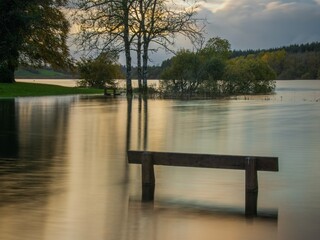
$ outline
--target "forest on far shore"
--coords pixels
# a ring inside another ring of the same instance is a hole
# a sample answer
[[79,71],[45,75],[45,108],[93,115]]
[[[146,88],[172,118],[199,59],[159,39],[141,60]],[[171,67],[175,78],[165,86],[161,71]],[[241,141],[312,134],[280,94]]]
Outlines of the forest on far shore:
[[[246,57],[259,58],[262,60],[267,62],[271,68],[275,71],[277,80],[284,80],[307,79],[320,79],[320,42],[313,42],[311,43],[301,44],[297,44],[276,48],[269,49],[247,50],[233,50],[230,56],[230,60],[231,59],[242,57]],[[159,79],[164,69],[171,63],[171,58],[162,62],[161,66],[149,66],[148,71],[149,79]],[[137,68],[133,67],[133,78],[137,78]]]
[[[230,56],[230,59],[242,57],[258,57],[267,62],[274,71],[275,71],[277,80],[313,79],[320,79],[320,42],[312,42],[314,43],[298,44],[271,49],[245,50],[233,50]],[[75,78],[78,77],[67,72],[60,72],[49,69],[35,69],[28,67],[20,67],[15,73],[16,78]],[[160,79],[163,71],[171,62],[171,59],[167,59],[159,66],[149,66],[148,71],[148,75],[149,79]],[[133,66],[133,79],[137,78],[137,68]],[[125,67],[122,66],[123,73],[125,73]]]

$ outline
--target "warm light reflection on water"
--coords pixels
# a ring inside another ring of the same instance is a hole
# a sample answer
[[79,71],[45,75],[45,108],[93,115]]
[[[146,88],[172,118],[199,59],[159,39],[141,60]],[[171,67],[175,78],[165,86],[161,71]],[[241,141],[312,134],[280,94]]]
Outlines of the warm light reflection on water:
[[[320,101],[320,81],[288,82],[278,82],[277,94],[266,100],[261,97],[249,100],[202,100],[196,101],[150,100],[146,101],[135,99],[131,102],[123,98],[85,97],[55,97],[21,98],[0,101],[0,240],[30,239],[43,240],[130,239],[134,240],[209,239],[278,239],[285,240],[316,239],[320,233],[318,222],[320,215],[320,191],[318,185],[320,178],[319,144],[320,140]],[[244,216],[244,175],[243,171],[168,167],[156,167],[156,192],[154,205],[140,203],[140,166],[128,166],[125,153],[129,149],[143,149],[159,151],[260,155],[279,157],[280,172],[260,172],[259,177],[258,218],[248,220]]]

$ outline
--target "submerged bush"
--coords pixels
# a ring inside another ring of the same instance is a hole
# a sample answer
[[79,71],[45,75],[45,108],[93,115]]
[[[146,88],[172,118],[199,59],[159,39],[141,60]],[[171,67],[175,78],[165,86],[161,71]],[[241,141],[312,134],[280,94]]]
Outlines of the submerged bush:
[[107,85],[115,86],[115,79],[120,78],[122,74],[121,73],[120,65],[117,64],[118,55],[114,54],[110,52],[102,52],[97,58],[93,59],[94,58],[82,59],[78,64],[78,69],[81,80],[78,82],[78,86],[85,87],[104,88]]
[[168,79],[160,81],[160,91],[163,95],[171,96],[169,95],[183,96],[204,95],[209,97],[213,97],[248,94],[269,94],[273,92],[275,88],[275,75],[272,69],[266,64],[258,60],[253,62],[253,60],[249,62],[228,63],[224,71],[223,77],[219,80],[212,77],[208,74],[205,79],[200,80],[178,79]]
[[223,78],[225,83],[225,92],[229,94],[267,94],[273,92],[275,88],[275,81],[276,75],[269,65],[263,61],[259,59],[253,58],[245,58],[241,57],[236,59],[230,60],[227,65]]
[[160,82],[160,91],[163,96],[185,96],[202,95],[210,97],[214,97],[231,95],[252,94],[268,94],[273,92],[275,88],[275,82],[276,74],[266,62],[258,58],[250,57],[241,57],[227,60],[230,46],[225,41],[218,39],[207,44],[205,48],[197,52],[192,52],[188,50],[180,50],[171,60],[171,64],[163,71],[162,78]]

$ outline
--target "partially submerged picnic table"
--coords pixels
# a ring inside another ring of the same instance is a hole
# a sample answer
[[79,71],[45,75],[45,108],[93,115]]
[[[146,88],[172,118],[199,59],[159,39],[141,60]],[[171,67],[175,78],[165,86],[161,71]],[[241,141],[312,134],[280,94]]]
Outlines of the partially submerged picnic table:
[[128,162],[134,164],[142,164],[142,201],[153,201],[154,199],[155,182],[154,165],[176,166],[187,167],[213,168],[230,169],[245,170],[245,189],[246,193],[245,206],[245,214],[248,216],[253,216],[257,215],[257,204],[258,180],[257,171],[279,171],[278,162],[278,157],[247,156],[225,155],[202,154],[182,153],[163,152],[141,151],[128,151]]

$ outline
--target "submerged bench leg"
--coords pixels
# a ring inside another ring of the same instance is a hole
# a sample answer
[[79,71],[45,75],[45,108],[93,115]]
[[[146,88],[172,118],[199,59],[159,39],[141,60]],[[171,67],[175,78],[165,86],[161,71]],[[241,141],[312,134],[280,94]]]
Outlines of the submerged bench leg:
[[245,164],[246,169],[245,172],[246,177],[245,178],[246,191],[245,200],[245,212],[246,216],[256,216],[257,214],[257,208],[258,188],[258,181],[257,172],[256,159],[254,158],[247,158]]
[[144,155],[143,153],[142,164],[142,201],[152,201],[154,200],[155,180],[153,163],[152,156],[151,154],[145,153]]

